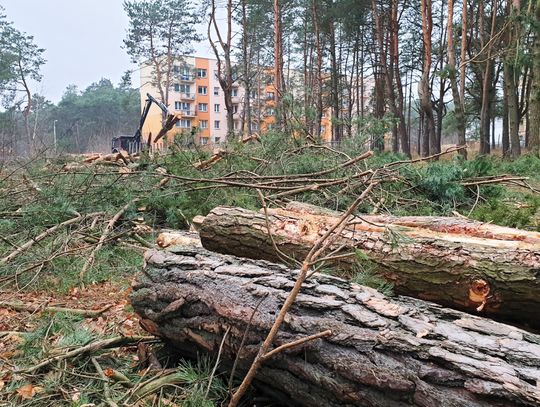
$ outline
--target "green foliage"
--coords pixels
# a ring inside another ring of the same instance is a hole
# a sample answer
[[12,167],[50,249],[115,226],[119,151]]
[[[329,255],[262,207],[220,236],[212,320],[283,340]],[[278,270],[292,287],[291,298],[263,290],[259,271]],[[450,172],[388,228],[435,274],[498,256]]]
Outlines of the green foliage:
[[420,170],[419,183],[418,187],[421,188],[429,200],[446,203],[461,202],[465,197],[465,192],[463,187],[457,183],[463,178],[463,168],[459,165],[450,165],[438,162],[424,167]]
[[523,229],[534,229],[540,232],[540,196],[526,195],[517,201],[513,195],[510,200],[497,198],[489,199],[485,204],[481,205],[472,212],[471,217],[480,221],[494,223],[499,225]]
[[[181,390],[183,399],[182,406],[189,407],[213,407],[220,400],[224,399],[228,391],[227,387],[221,378],[216,376],[212,377],[212,372],[214,364],[209,358],[201,357],[194,363],[186,360],[182,360],[177,368],[177,373],[182,379],[183,385]],[[206,395],[208,390],[208,397]]]
[[84,318],[73,314],[57,312],[57,313],[45,314],[41,319],[39,325],[31,332],[24,336],[24,341],[20,348],[22,352],[22,357],[29,360],[33,363],[37,360],[41,359],[49,350],[46,345],[50,338],[55,338],[56,344],[63,347],[84,345],[93,339],[94,335],[84,326]]
[[[82,153],[90,150],[99,151],[109,151],[112,137],[124,134],[130,135],[134,134],[140,115],[140,96],[138,90],[128,87],[123,83],[116,88],[109,79],[103,79],[89,86],[81,92],[74,86],[68,86],[61,100],[56,107],[51,108],[51,121],[56,120],[57,135],[60,151]],[[50,122],[50,131],[54,126]]]
[[27,34],[15,28],[13,24],[7,21],[6,17],[3,13],[4,9],[0,7],[0,95],[4,100],[4,105],[9,108],[18,91],[27,91],[27,81],[31,80],[38,81],[41,79],[40,68],[46,62],[43,57],[44,49],[38,47],[34,42],[33,36]]
[[377,268],[377,264],[371,260],[367,254],[360,249],[355,250],[356,262],[353,268],[353,274],[351,280],[351,282],[361,285],[373,288],[385,295],[389,296],[393,295],[393,284],[387,281],[382,277],[376,273]]

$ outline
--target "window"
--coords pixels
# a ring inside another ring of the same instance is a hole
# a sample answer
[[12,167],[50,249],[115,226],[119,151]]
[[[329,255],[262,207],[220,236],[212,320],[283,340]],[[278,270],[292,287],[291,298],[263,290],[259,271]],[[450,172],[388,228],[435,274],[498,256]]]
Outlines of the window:
[[214,138],[215,142],[216,143],[220,143],[221,141],[221,137],[216,137]]
[[180,79],[188,81],[193,79],[193,76],[191,71],[189,67],[185,66],[181,67],[174,67],[173,72],[180,75]]
[[200,128],[203,129],[207,129],[208,127],[208,121],[206,120],[201,120],[200,123]]
[[252,99],[256,99],[257,97],[257,91],[253,90],[252,92],[251,90],[251,97]]
[[191,90],[191,86],[190,85],[180,84],[175,84],[175,91],[187,94],[189,94]]
[[234,130],[238,130],[240,126],[239,125],[239,121],[234,121],[233,124]]
[[325,134],[326,128],[326,126],[322,125],[320,127],[320,134]]
[[200,140],[200,144],[202,145],[206,145],[208,144],[209,138],[207,137],[201,137]]
[[259,128],[259,124],[257,123],[251,123],[251,130],[254,131],[258,130]]
[[174,84],[174,91],[176,92],[180,92],[180,84]]
[[207,95],[207,87],[205,86],[200,86],[199,85],[198,90],[199,95]]
[[238,104],[234,104],[232,107],[233,114],[237,114],[238,112]]
[[215,96],[219,96],[219,87],[214,87],[214,94]]
[[197,77],[200,78],[206,78],[207,74],[207,70],[206,69],[198,68],[197,71]]
[[238,88],[233,88],[231,93],[232,97],[237,97],[238,95]]
[[188,111],[190,111],[191,105],[190,103],[182,102],[177,102],[179,101],[175,102],[175,110]]
[[275,97],[274,92],[267,92],[266,95],[266,99],[269,100],[274,100]]
[[189,119],[181,119],[180,121],[176,123],[176,126],[180,128],[186,129],[191,128],[191,120]]
[[208,110],[208,104],[206,103],[199,103],[198,106],[198,110],[201,112],[207,112]]
[[219,120],[215,120],[214,123],[214,129],[219,129],[220,127],[220,122]]
[[214,104],[214,112],[219,113],[220,111],[220,104]]
[[266,113],[267,116],[271,116],[275,115],[275,110],[272,108],[267,108]]

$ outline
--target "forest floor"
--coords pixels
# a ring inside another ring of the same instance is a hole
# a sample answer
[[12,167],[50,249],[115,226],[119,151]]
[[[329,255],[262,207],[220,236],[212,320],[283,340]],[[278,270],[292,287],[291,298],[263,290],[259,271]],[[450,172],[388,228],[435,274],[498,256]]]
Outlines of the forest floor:
[[[347,167],[342,164],[362,151],[353,147],[340,151],[287,144],[280,140],[270,140],[253,146],[235,145],[225,158],[203,169],[197,164],[212,158],[207,151],[174,151],[166,157],[146,158],[131,162],[100,162],[84,163],[80,157],[65,157],[8,163],[0,168],[0,406],[33,406],[154,405],[211,406],[226,397],[227,385],[220,377],[211,377],[214,361],[177,361],[173,364],[161,357],[161,346],[141,329],[129,303],[128,297],[133,276],[142,268],[144,251],[154,246],[159,232],[165,229],[186,229],[195,215],[205,215],[216,205],[233,205],[252,209],[261,207],[252,179],[242,185],[228,184],[231,174],[288,175],[326,172],[323,178],[346,179],[359,171],[386,166],[404,158],[386,154]],[[399,164],[392,182],[378,188],[360,210],[366,213],[377,211],[402,215],[458,215],[509,226],[533,230],[540,229],[540,195],[536,189],[540,178],[540,159],[528,156],[510,164],[499,159],[456,161],[455,157],[440,162]],[[355,195],[339,194],[340,185],[289,196],[332,209],[345,209]],[[513,181],[483,184],[484,180],[501,178]]]

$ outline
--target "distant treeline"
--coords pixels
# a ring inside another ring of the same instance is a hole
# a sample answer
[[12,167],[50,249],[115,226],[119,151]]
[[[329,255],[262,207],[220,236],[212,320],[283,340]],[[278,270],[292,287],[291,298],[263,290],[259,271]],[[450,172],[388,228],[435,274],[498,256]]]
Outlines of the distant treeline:
[[124,81],[116,87],[109,79],[102,79],[81,91],[72,85],[67,87],[57,106],[39,95],[33,95],[32,100],[33,107],[28,117],[29,131],[28,135],[23,112],[15,105],[0,113],[0,159],[24,155],[30,151],[37,152],[46,150],[53,153],[56,145],[57,152],[80,153],[97,151],[101,152],[109,150],[112,137],[122,134],[133,134],[137,126],[140,114],[140,98],[138,90],[133,89],[129,83]]

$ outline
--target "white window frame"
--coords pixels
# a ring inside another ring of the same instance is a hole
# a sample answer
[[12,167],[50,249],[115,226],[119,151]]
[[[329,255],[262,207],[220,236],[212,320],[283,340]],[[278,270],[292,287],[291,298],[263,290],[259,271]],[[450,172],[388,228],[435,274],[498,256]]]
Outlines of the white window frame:
[[214,129],[219,130],[220,128],[220,120],[214,120]]
[[220,113],[220,104],[214,104],[214,112],[216,113]]
[[207,70],[203,68],[197,68],[197,78],[206,78],[207,76]]
[[201,112],[208,112],[208,103],[199,103],[198,106],[198,110]]
[[[198,87],[198,94],[201,95],[207,95],[207,86],[201,86],[203,85],[199,86]],[[203,92],[200,91],[204,90],[203,91]]]
[[208,120],[200,120],[200,128],[203,129],[207,129],[208,127]]

